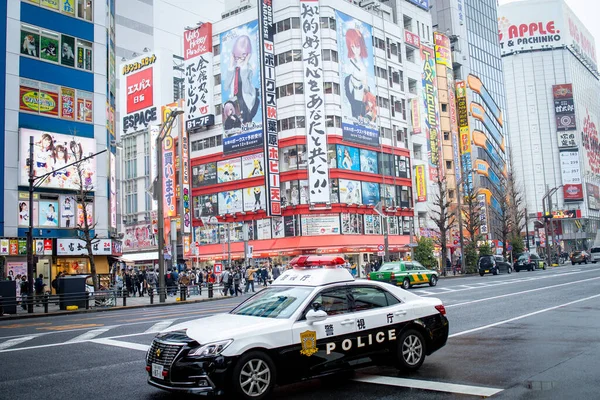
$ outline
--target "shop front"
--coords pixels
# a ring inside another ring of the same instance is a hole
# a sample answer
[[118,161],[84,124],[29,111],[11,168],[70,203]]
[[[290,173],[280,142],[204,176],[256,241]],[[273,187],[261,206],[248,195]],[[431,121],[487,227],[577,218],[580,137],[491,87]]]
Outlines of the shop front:
[[[27,244],[26,239],[20,238],[0,238],[0,255],[2,258],[4,268],[2,278],[9,278],[13,281],[19,275],[27,275]],[[38,276],[43,273],[45,283],[49,286],[50,267],[52,259],[53,247],[53,243],[52,239],[34,239],[33,243],[34,259],[34,276]]]

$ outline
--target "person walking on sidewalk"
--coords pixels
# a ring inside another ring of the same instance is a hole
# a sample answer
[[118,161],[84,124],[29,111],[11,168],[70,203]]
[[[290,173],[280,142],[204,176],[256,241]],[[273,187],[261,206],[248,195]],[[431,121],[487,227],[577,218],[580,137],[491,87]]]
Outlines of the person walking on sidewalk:
[[187,291],[190,284],[190,279],[187,273],[185,271],[181,273],[179,279],[179,284],[181,289],[186,291],[186,295],[187,293]]
[[227,296],[228,292],[229,292],[230,284],[229,279],[230,281],[230,274],[229,267],[226,267],[221,277],[221,282],[223,286],[222,292],[223,296]]
[[246,283],[244,293],[248,293],[250,285],[252,288],[252,292],[255,292],[254,285],[254,275],[257,271],[257,269],[250,267],[249,266],[246,270]]
[[242,276],[241,272],[239,268],[236,268],[233,274],[233,278],[234,292],[236,297],[238,296],[238,292],[241,296],[243,293],[240,286],[241,284]]
[[149,295],[153,295],[155,292],[157,281],[157,276],[154,270],[152,269],[148,272],[146,280],[148,293]]
[[34,285],[35,293],[35,297],[36,307],[39,307],[42,300],[42,298],[44,294],[44,289],[46,285],[43,280],[43,274],[39,274],[39,275],[35,280]]
[[127,291],[127,295],[130,296],[132,296],[133,290],[133,283],[131,275],[129,271],[125,271],[125,286]]
[[21,298],[21,305],[23,310],[27,310],[27,304],[30,300],[29,287],[30,289],[29,283],[26,276],[24,274],[21,278],[20,286]]
[[133,270],[131,273],[132,286],[133,292],[133,297],[135,297],[138,292],[140,285],[139,279],[138,272],[137,270]]

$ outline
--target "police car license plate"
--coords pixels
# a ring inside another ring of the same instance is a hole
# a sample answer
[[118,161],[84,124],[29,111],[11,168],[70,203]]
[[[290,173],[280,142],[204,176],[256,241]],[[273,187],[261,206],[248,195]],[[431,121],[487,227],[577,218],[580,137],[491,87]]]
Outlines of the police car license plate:
[[489,270],[485,270],[485,273],[489,273]]
[[164,379],[163,373],[164,367],[155,363],[153,363],[152,366],[152,377],[155,378],[160,379]]

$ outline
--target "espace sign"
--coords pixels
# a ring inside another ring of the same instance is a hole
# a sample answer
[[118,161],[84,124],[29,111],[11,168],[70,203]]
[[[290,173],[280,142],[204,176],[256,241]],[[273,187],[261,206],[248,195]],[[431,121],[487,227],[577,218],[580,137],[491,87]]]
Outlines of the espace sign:
[[[152,124],[160,124],[160,111],[156,105],[161,104],[161,87],[160,64],[170,59],[155,53],[148,53],[121,64],[120,73],[120,87],[119,102],[121,134],[133,133],[147,128]],[[163,93],[166,97],[169,93]]]

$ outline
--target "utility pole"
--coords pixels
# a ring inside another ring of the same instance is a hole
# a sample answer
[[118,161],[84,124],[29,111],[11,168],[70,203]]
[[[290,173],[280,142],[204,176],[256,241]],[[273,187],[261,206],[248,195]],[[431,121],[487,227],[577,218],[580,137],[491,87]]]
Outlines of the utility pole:
[[525,209],[525,219],[526,225],[525,230],[526,228],[526,245],[527,251],[530,251],[530,245],[528,227],[528,211],[526,207]]

